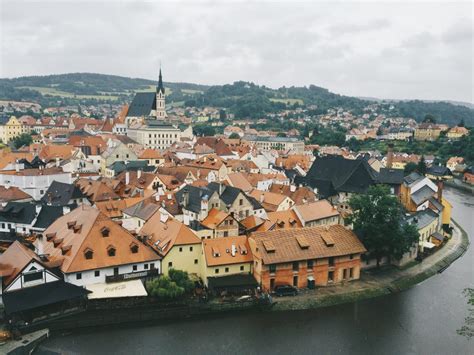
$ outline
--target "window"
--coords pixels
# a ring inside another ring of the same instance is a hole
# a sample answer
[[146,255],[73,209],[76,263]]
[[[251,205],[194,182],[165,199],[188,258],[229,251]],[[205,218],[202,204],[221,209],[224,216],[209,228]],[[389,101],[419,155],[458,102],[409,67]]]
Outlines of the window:
[[169,262],[168,265],[169,269],[170,268],[173,266],[172,262]]
[[242,206],[243,204],[243,199],[239,199],[239,205]]
[[270,289],[273,290],[275,285],[275,279],[271,278],[273,279],[270,279]]
[[334,266],[334,257],[329,257],[328,261],[329,265],[330,266]]
[[190,252],[194,251],[193,250],[193,247],[192,246],[189,248]]
[[144,264],[144,269],[147,270],[149,266],[148,264]]
[[137,244],[132,244],[131,248],[131,252],[134,253],[138,253],[138,248],[139,248]]
[[314,265],[314,261],[312,260],[308,260],[307,263],[307,267],[308,269],[312,269]]
[[100,275],[100,271],[98,270],[97,270],[94,272],[94,276],[97,277],[101,276]]
[[293,271],[298,271],[299,269],[299,262],[293,262]]
[[276,264],[270,264],[269,267],[269,272],[271,273],[275,273],[276,271]]
[[219,269],[217,267],[215,270],[215,274],[218,274],[219,273]]
[[5,223],[2,223],[1,225],[2,229],[5,229]]
[[84,254],[86,259],[92,259],[93,257],[93,251],[90,249],[89,249],[85,251]]
[[228,231],[224,231],[224,237],[228,237]]
[[328,274],[328,282],[333,282],[334,280],[334,271],[329,271]]
[[76,276],[76,280],[81,280],[82,278],[82,273],[77,273]]
[[225,269],[226,274],[227,273],[229,272],[229,268],[227,266]]
[[244,266],[242,266],[244,265],[240,266],[240,271],[244,271]]
[[198,264],[198,259],[194,259],[194,264]]
[[182,252],[183,250],[183,248],[181,247],[179,247],[179,252]]
[[353,277],[353,272],[354,268],[350,268],[349,271],[349,277],[351,280],[354,276]]
[[133,271],[137,271],[137,265],[133,265]]
[[298,276],[294,276],[293,279],[293,285],[294,287],[298,287]]
[[350,254],[350,259],[352,260],[354,258],[354,254]]
[[30,282],[40,280],[42,280],[43,276],[43,271],[37,271],[35,272],[29,273],[24,275],[24,282]]
[[113,247],[109,247],[107,251],[109,256],[112,257],[114,257],[116,253],[116,249]]
[[150,264],[150,269],[153,269],[151,270],[155,269],[155,264],[153,263]]

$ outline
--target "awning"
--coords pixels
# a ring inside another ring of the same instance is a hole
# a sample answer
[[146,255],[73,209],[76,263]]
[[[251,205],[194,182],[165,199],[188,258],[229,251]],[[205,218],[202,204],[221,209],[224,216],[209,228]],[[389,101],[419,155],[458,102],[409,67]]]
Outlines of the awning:
[[435,232],[430,236],[433,238],[438,240],[442,242],[443,240],[444,242],[444,237],[441,233],[437,232]]
[[86,286],[87,289],[92,292],[88,296],[89,299],[121,298],[126,297],[142,297],[148,295],[146,290],[141,280],[131,280],[114,283],[106,283],[94,284]]
[[235,275],[231,275],[219,277],[208,277],[208,287],[211,289],[224,289],[222,288],[231,289],[255,288],[259,285],[252,274],[237,274]]
[[19,290],[3,293],[3,300],[5,307],[5,312],[9,314],[29,310],[61,302],[84,297],[85,295],[89,293],[85,288],[61,281],[55,281],[36,286],[28,287]]
[[422,244],[423,247],[429,249],[431,249],[435,247],[435,244],[432,243],[427,241],[423,241]]

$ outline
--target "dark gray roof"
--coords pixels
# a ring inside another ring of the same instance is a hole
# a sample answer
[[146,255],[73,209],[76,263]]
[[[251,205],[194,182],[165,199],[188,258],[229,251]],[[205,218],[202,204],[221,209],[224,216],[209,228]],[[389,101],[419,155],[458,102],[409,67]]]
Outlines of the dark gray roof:
[[151,111],[156,109],[156,92],[137,92],[128,110],[127,116],[131,117],[150,116]]
[[408,185],[411,185],[416,182],[424,178],[423,176],[416,172],[413,172],[404,178],[404,182]]
[[428,185],[426,185],[421,188],[415,192],[411,194],[411,198],[412,200],[417,206],[421,204],[432,197],[435,192],[435,191],[431,189]]
[[27,224],[27,225],[31,224],[34,219],[36,215],[36,209],[34,203],[26,202],[9,202],[6,206],[0,209],[0,221],[5,222]]
[[418,229],[424,228],[425,227],[431,223],[436,219],[440,216],[439,215],[430,209],[424,209],[426,210],[419,211],[414,214],[407,217],[406,221],[411,224],[416,224]]
[[264,209],[263,208],[263,207],[258,200],[251,196],[247,196],[247,197],[252,205],[254,210]]
[[[63,216],[63,206],[54,206],[42,205],[41,211],[38,215],[35,223],[32,227],[42,229],[47,229],[55,220]],[[71,210],[78,206],[74,204],[69,206]]]
[[122,161],[116,161],[110,165],[109,164],[108,169],[113,170],[116,175],[117,175],[124,171],[137,171],[139,170],[147,172],[153,172],[156,168],[152,166],[149,166],[147,161],[145,160],[133,160],[135,161],[130,161],[126,163]]
[[436,207],[435,208],[439,211],[443,211],[444,207],[435,197],[431,197],[429,200],[432,205]]
[[440,233],[438,232],[434,232],[431,236],[440,241],[443,241],[444,240],[444,236]]
[[445,166],[435,165],[433,165],[427,169],[427,174],[443,177],[441,176],[452,176],[452,173],[450,169]]
[[344,158],[340,156],[324,156],[326,157],[317,158],[312,165],[305,178],[295,177],[295,183],[304,182],[313,188],[318,188],[318,193],[321,197],[325,198],[333,195],[337,192],[345,192],[362,193],[366,191],[368,187],[378,182],[377,172],[369,166],[366,160],[362,159],[357,159],[353,160]]
[[86,197],[82,192],[79,187],[73,184],[69,184],[56,181],[53,181],[43,197],[41,199],[42,204],[48,204],[54,206],[66,206],[71,199],[75,199],[82,198]]
[[404,175],[404,170],[402,169],[397,169],[381,168],[379,172],[378,179],[379,182],[383,184],[395,185],[399,185],[403,183]]

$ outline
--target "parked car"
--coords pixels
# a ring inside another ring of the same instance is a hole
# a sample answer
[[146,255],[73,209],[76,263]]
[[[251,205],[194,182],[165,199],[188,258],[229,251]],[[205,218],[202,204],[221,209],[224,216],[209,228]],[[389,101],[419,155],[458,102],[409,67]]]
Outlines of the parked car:
[[298,292],[296,288],[292,286],[288,285],[279,285],[274,288],[274,292],[276,295],[280,297],[285,296],[296,296]]

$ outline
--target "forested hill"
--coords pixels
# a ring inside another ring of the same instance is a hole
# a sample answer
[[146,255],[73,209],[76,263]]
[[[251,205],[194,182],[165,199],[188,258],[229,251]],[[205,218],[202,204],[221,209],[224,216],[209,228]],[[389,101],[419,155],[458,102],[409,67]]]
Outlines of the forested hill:
[[[340,95],[323,88],[312,85],[308,87],[285,87],[274,89],[240,81],[229,85],[210,86],[188,83],[176,83],[164,82],[167,89],[167,101],[176,105],[181,105],[202,107],[207,105],[224,108],[233,113],[239,118],[258,118],[268,113],[276,112],[287,108],[304,107],[309,108],[311,113],[316,115],[326,113],[328,109],[341,108],[361,115],[365,106],[375,103],[370,100]],[[11,79],[0,79],[0,100],[34,101],[46,106],[89,104],[95,104],[100,102],[115,103],[130,102],[136,91],[152,91],[157,82],[153,80],[89,73],[73,73],[56,75],[23,77]],[[407,101],[395,101],[391,100],[386,102],[380,101],[376,103],[382,107],[384,113],[395,116],[412,117],[421,122],[427,113],[432,115],[440,122],[454,125],[464,120],[466,125],[474,127],[474,109],[445,102]]]

